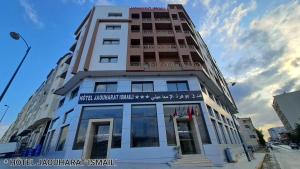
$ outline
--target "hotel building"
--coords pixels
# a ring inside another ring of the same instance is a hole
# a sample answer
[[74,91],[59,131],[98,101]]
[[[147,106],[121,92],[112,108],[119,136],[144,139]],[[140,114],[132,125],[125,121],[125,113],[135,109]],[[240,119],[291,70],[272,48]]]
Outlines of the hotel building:
[[173,4],[163,8],[133,8],[113,6],[94,6],[75,32],[76,41],[72,47],[73,55],[63,86],[54,92],[62,97],[61,104],[51,122],[43,148],[43,155],[47,157],[74,159],[106,158],[115,159],[120,162],[147,162],[162,163],[173,162],[173,164],[192,163],[188,159],[194,159],[194,163],[201,165],[223,165],[226,161],[224,149],[229,147],[232,151],[232,156],[237,157],[243,152],[241,142],[234,124],[235,119],[230,115],[238,112],[228,89],[226,82],[199,33],[182,5]]

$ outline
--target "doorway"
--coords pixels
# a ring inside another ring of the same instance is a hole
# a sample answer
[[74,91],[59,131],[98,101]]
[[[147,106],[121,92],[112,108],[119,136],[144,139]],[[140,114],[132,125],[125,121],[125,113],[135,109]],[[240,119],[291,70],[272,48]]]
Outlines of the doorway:
[[182,155],[189,154],[196,154],[196,150],[195,145],[193,134],[190,122],[187,120],[178,120],[177,123],[177,130],[180,143],[180,147],[181,149]]
[[89,121],[86,138],[84,145],[83,154],[84,159],[103,159],[107,158],[109,154],[109,150],[111,149],[112,131],[113,127],[113,119],[90,119]]

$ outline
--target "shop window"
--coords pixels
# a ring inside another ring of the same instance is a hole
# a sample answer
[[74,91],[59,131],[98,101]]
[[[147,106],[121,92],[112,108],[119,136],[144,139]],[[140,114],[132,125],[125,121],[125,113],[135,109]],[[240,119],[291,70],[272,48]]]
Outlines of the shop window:
[[64,147],[66,140],[68,132],[69,125],[65,126],[61,128],[61,132],[59,137],[57,147],[56,146],[56,151],[61,151],[65,148]]
[[188,84],[188,82],[186,81],[173,81],[171,82],[167,82],[168,91],[189,91]]
[[154,105],[134,105],[132,106],[131,115],[131,147],[158,147],[159,145],[159,139],[158,128],[156,110],[156,106]]
[[111,148],[121,148],[122,130],[123,106],[94,106],[92,107],[84,107],[80,118],[76,136],[74,141],[73,150],[78,150],[83,149],[85,139],[88,125],[89,119],[103,119],[112,118],[113,120],[113,124],[112,139]]
[[154,90],[153,82],[149,82],[145,81],[146,82],[132,82],[131,88],[132,90],[132,92],[153,92]]

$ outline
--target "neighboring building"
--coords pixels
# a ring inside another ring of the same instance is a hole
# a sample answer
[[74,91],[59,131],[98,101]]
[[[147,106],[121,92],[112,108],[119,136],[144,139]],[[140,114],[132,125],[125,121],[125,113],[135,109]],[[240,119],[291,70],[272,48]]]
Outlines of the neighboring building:
[[294,91],[296,92],[284,93],[280,95],[274,96],[273,105],[273,107],[278,116],[282,122],[285,128],[289,131],[294,130],[296,125],[296,123],[300,124],[300,106],[299,102],[300,98],[300,91]]
[[281,137],[280,135],[281,133],[285,133],[287,130],[283,127],[272,127],[274,128],[269,128],[268,131],[271,138],[270,137],[270,141],[275,141],[279,142],[281,141]]
[[239,130],[246,145],[249,146],[253,147],[255,151],[259,146],[258,139],[258,137],[255,128],[252,122],[251,118],[238,118],[238,121],[240,125],[239,128]]
[[224,78],[210,54],[207,47],[182,5],[173,4],[165,8],[132,8],[112,6],[96,6],[92,9],[76,31],[76,42],[74,46],[74,55],[67,73],[65,84],[55,92],[63,97],[64,103],[56,112],[48,131],[43,153],[47,157],[72,159],[91,158],[109,158],[127,162],[169,162],[175,159],[178,147],[178,153],[189,158],[194,157],[200,163],[204,162],[222,166],[226,160],[224,149],[231,148],[234,156],[238,155],[243,152],[242,146],[230,112],[234,114],[238,112],[231,97]]
[[71,60],[71,53],[68,53],[57,61],[57,66],[48,74],[47,78],[29,99],[22,109],[14,123],[8,129],[3,136],[1,140],[2,143],[13,142],[17,141],[19,144],[19,151],[25,150],[29,148],[35,149],[39,144],[43,144],[48,128],[50,122],[56,109],[59,107],[60,97],[53,92],[62,86]]

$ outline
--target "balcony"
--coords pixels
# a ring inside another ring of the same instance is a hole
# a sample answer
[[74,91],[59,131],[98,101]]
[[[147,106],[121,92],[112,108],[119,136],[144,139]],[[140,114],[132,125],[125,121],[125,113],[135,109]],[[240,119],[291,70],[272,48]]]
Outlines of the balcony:
[[156,30],[157,35],[158,34],[169,35],[173,35],[173,30]]
[[154,71],[171,71],[190,70],[202,70],[202,66],[200,62],[193,62],[195,63],[187,62],[182,62],[184,63],[178,62],[159,62],[161,63],[153,62],[146,62],[143,64],[140,62],[131,62],[129,66],[129,70],[135,70]]

